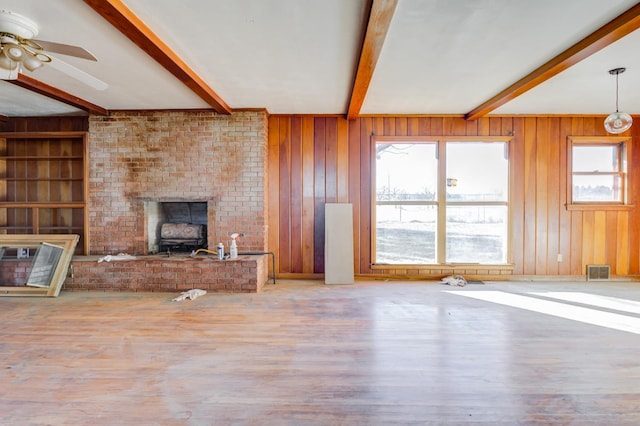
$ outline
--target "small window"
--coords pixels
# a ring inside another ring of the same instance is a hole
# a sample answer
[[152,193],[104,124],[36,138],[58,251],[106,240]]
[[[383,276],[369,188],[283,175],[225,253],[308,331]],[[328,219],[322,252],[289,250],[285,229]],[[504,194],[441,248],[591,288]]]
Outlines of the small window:
[[567,206],[577,208],[592,206],[623,206],[628,204],[628,197],[629,191],[628,184],[629,180],[627,166],[627,159],[629,155],[630,145],[629,138],[608,137],[604,138],[586,138],[570,137],[568,155],[568,201]]

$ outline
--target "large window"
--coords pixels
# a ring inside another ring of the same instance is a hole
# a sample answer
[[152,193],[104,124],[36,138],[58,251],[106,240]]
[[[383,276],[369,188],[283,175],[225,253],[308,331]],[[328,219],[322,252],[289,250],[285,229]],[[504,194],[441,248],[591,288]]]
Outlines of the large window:
[[379,137],[375,142],[375,185],[373,259],[375,264],[502,264],[507,264],[509,171],[507,144],[505,140],[480,141],[462,140],[402,141]]
[[630,148],[627,138],[612,137],[594,138],[573,137],[569,139],[568,187],[569,205],[577,206],[600,205],[623,205],[627,203],[628,195],[627,159]]

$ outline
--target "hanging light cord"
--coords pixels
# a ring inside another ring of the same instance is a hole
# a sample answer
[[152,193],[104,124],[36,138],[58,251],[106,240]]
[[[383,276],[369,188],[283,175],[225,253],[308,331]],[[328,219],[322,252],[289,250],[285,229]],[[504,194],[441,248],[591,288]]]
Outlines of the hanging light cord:
[[619,95],[619,87],[618,83],[619,79],[619,72],[616,72],[616,113],[620,112],[619,111],[618,103]]
[[616,113],[620,112],[619,111],[619,75],[624,72],[627,68],[621,67],[609,70],[609,74],[611,75],[615,75],[616,79]]

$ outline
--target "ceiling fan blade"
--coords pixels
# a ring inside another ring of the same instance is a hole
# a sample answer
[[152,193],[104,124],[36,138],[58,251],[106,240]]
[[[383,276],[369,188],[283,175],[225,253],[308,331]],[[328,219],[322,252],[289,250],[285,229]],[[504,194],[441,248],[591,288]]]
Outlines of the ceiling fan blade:
[[70,45],[41,40],[35,40],[31,40],[36,43],[42,47],[44,51],[61,54],[68,56],[76,57],[94,61],[98,60],[89,52],[81,47]]
[[89,74],[79,69],[74,66],[67,63],[56,57],[54,57],[51,62],[46,65],[54,68],[87,85],[97,90],[105,90],[109,87],[108,84]]

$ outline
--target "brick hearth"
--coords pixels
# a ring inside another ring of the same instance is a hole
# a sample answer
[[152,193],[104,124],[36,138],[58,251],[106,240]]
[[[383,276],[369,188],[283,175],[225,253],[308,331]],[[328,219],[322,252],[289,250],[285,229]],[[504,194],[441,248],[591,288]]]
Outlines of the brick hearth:
[[72,291],[158,291],[179,292],[197,288],[212,292],[259,292],[268,279],[268,262],[267,255],[240,256],[236,259],[220,261],[213,256],[190,258],[184,255],[176,256],[156,255],[158,256],[142,256],[134,260],[103,262],[97,263],[98,257],[91,256],[73,259],[71,266],[71,273],[64,283],[63,290]]

